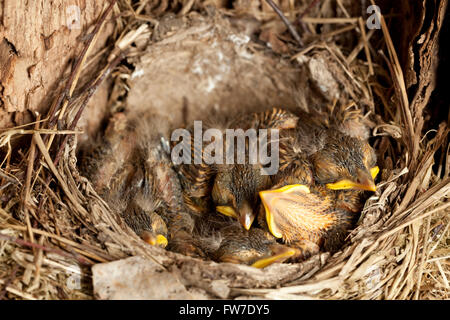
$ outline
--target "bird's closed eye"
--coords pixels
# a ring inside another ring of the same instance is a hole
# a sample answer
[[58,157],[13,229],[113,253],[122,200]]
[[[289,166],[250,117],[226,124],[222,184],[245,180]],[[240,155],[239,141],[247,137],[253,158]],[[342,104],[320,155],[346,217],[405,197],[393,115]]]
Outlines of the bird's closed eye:
[[328,182],[332,182],[338,180],[341,174],[342,168],[340,168],[335,164],[333,160],[318,153],[313,157],[315,173],[317,177],[319,182],[323,183]]
[[228,183],[224,183],[218,179],[214,184],[212,192],[212,196],[216,204],[223,205],[234,205],[235,203],[235,198],[233,194],[230,189],[230,187]]

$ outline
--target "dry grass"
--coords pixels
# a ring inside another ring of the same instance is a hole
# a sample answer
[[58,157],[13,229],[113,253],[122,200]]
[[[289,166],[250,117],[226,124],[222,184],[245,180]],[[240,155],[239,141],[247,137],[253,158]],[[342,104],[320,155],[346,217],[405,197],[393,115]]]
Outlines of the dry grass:
[[[368,200],[357,228],[351,234],[347,245],[334,256],[323,255],[311,259],[297,276],[286,281],[278,288],[230,287],[229,297],[244,296],[277,299],[323,298],[328,299],[449,299],[450,257],[449,203],[450,171],[448,128],[445,124],[423,133],[426,122],[423,113],[428,100],[409,99],[403,74],[385,17],[381,17],[382,41],[375,47],[374,31],[365,32],[363,17],[349,15],[342,1],[337,1],[341,16],[332,16],[326,0],[302,15],[301,24],[309,30],[305,35],[305,46],[298,50],[290,37],[289,52],[284,58],[294,64],[303,56],[318,50],[326,50],[346,76],[350,97],[364,97],[365,104],[357,105],[373,123],[374,145],[379,155],[382,172],[377,194]],[[119,97],[117,88],[125,88],[128,73],[118,66],[123,57],[135,57],[141,54],[140,49],[130,45],[150,37],[158,27],[160,15],[171,10],[181,16],[197,10],[214,1],[156,1],[140,1],[131,6],[129,1],[121,0],[108,5],[92,32],[93,36],[79,55],[76,65],[65,83],[65,88],[55,100],[46,117],[22,127],[0,130],[0,143],[3,153],[0,170],[2,204],[0,210],[0,299],[88,299],[93,297],[90,267],[97,263],[112,261],[132,255],[139,255],[152,259],[165,268],[173,257],[146,245],[114,215],[108,206],[96,193],[87,179],[79,175],[76,165],[76,124],[88,101],[103,80],[112,73],[117,83],[110,99],[111,106]],[[289,38],[286,28],[266,3],[261,6],[239,6],[234,10],[221,9],[225,16],[232,17],[246,14],[261,22],[263,27],[272,26],[281,39]],[[90,51],[105,21],[113,16],[116,21],[115,43],[95,56]],[[105,65],[82,93],[74,97],[80,77],[101,56]],[[290,22],[308,7],[304,2],[278,1]],[[337,44],[350,37],[357,40],[352,48]],[[315,24],[328,24],[324,32],[316,34]],[[81,276],[81,283],[73,285],[74,275]],[[58,120],[63,123],[64,130],[57,129]],[[15,143],[20,137],[22,144]]]

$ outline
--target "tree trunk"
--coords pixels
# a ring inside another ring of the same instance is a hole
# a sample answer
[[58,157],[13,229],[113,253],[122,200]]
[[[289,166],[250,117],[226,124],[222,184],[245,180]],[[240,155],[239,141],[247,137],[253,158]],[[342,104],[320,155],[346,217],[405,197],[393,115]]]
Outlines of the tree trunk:
[[[104,0],[10,0],[0,0],[0,128],[9,127],[22,124],[35,119],[31,112],[46,113],[65,72],[69,69],[74,57],[80,52],[84,44],[82,36],[87,34],[89,28],[97,19],[107,4]],[[108,36],[114,27],[110,21],[104,27],[96,44],[96,48],[103,47]],[[104,92],[96,95],[96,99],[106,99],[105,89]],[[96,105],[106,105],[97,101]]]

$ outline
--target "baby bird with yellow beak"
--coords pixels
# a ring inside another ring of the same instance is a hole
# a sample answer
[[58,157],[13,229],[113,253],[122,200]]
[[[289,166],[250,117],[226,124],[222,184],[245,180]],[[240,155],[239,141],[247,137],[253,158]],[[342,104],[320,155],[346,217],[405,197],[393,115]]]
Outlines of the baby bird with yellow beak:
[[271,180],[269,175],[261,175],[260,170],[261,166],[248,164],[236,164],[222,167],[220,171],[216,175],[212,192],[212,197],[216,207],[216,211],[227,216],[237,219],[246,230],[249,230],[256,216],[255,211],[259,203],[258,192],[271,187]]
[[302,183],[307,184],[311,182],[326,185],[327,188],[334,190],[344,190],[351,189],[355,190],[376,191],[374,179],[379,170],[376,164],[376,155],[366,139],[340,131],[334,126],[329,126],[323,123],[321,119],[316,118],[309,114],[300,111],[296,128],[283,131],[280,140],[280,172],[291,166],[297,166],[295,176],[306,176],[310,173],[301,172],[313,170],[313,174]]
[[[230,164],[218,165],[217,167],[212,190],[212,198],[217,212],[237,219],[246,230],[249,230],[257,214],[257,210],[259,203],[258,192],[268,188],[272,185],[271,176],[262,174],[262,165],[259,163],[253,164],[249,163],[248,143],[245,150],[246,155],[245,164]],[[294,128],[297,123],[297,117],[291,113],[285,110],[275,108],[264,112],[254,113],[239,118],[230,124],[230,128],[246,130],[249,129],[274,129],[281,130]]]
[[231,225],[220,230],[223,238],[218,249],[213,254],[214,260],[231,263],[245,264],[250,265],[256,268],[263,268],[274,263],[280,263],[285,261],[300,254],[299,250],[277,242],[275,237],[267,231],[260,228],[253,228],[248,231],[239,226]]
[[380,170],[376,165],[376,157],[373,150],[367,141],[341,134],[336,130],[331,129],[326,132],[324,140],[324,145],[322,149],[315,153],[310,157],[313,168],[314,166],[315,182],[326,185],[327,188],[334,190],[345,190],[350,189],[370,191],[375,192],[376,190],[374,179]]
[[123,113],[117,113],[111,119],[103,137],[90,156],[86,157],[84,167],[84,173],[89,176],[97,192],[107,201],[110,206],[136,234],[149,244],[164,248],[168,246],[171,250],[181,253],[196,256],[200,255],[192,244],[192,232],[194,225],[194,219],[186,212],[183,200],[181,186],[168,154],[168,145],[164,137],[169,136],[169,131],[167,119],[161,119],[158,115],[149,113],[141,114],[130,117]]
[[375,153],[366,140],[351,136],[333,128],[327,128],[305,114],[300,116],[297,128],[287,132],[282,139],[282,145],[280,152],[280,158],[281,167],[277,176],[273,178],[275,183],[271,190],[266,190],[259,193],[264,208],[260,224],[267,223],[267,227],[274,236],[281,239],[290,246],[298,248],[300,253],[295,258],[304,259],[322,249],[326,251],[335,251],[341,246],[349,230],[353,227],[364,204],[363,197],[364,191],[376,191],[374,180],[379,170],[377,166]]
[[353,227],[364,204],[361,197],[361,192],[353,190],[336,191],[329,189],[322,185],[313,185],[309,187],[299,184],[287,185],[277,189],[260,192],[264,210],[261,220],[265,219],[268,228],[275,237],[283,240],[287,245],[299,249],[294,260],[303,260],[317,253],[321,250],[333,252],[341,248],[349,230]]
[[[212,194],[218,212],[237,218],[248,231],[255,218],[259,203],[254,194],[277,185],[282,186],[293,184],[302,184],[309,188],[312,185],[320,185],[331,190],[347,190],[376,191],[374,179],[379,170],[377,166],[375,153],[366,140],[340,131],[333,126],[329,127],[323,123],[321,119],[314,118],[309,114],[302,112],[294,115],[287,111],[272,114],[270,121],[262,122],[267,128],[273,123],[283,123],[276,118],[282,116],[286,119],[293,119],[297,121],[290,121],[288,126],[277,126],[280,131],[280,146],[279,150],[280,162],[279,173],[275,176],[262,176],[259,171],[260,166],[247,164],[243,165],[230,165],[223,168],[216,176]],[[290,126],[295,123],[294,127]]]
[[[246,142],[245,154],[245,164],[183,164],[176,167],[180,178],[183,189],[184,201],[191,211],[202,217],[213,210],[224,215],[237,219],[246,230],[250,228],[256,216],[255,211],[259,204],[258,192],[268,188],[272,185],[270,176],[261,174],[261,167],[260,163],[250,164],[248,160],[248,142]],[[245,131],[249,129],[255,129],[258,133],[258,129],[277,129],[281,130],[295,127],[298,119],[295,115],[282,109],[274,108],[266,111],[239,115],[230,120],[225,116],[216,116],[212,119],[206,121],[208,128],[219,128],[224,134],[226,129],[241,129]],[[203,150],[196,150],[191,142],[191,152],[203,154]]]

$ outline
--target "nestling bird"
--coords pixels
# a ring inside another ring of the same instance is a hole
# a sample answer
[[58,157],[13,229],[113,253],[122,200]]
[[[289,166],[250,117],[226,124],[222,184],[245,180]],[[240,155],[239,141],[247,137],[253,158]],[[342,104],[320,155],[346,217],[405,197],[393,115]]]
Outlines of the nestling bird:
[[220,213],[237,219],[246,230],[249,230],[256,216],[255,211],[259,202],[258,195],[259,191],[269,188],[271,184],[270,176],[263,176],[260,172],[261,166],[248,164],[236,164],[234,165],[225,165],[219,166],[218,173],[216,174],[212,191],[212,198],[214,202],[216,211]]
[[[198,255],[196,248],[191,247],[189,243],[194,225],[194,220],[186,211],[183,201],[181,186],[168,154],[169,146],[164,137],[168,136],[169,128],[162,125],[168,123],[166,119],[161,119],[158,115],[147,113],[129,117],[119,112],[113,116],[105,132],[105,136],[95,149],[93,155],[88,159],[85,172],[91,179],[95,188],[119,214],[133,231],[149,244],[164,247],[168,246],[174,251],[190,255]],[[181,243],[178,239],[185,239]]]
[[254,227],[249,230],[243,229],[241,225],[236,221],[225,220],[225,217],[211,214],[207,220],[201,220],[200,231],[196,238],[203,251],[213,260],[220,262],[224,262],[251,265],[258,268],[262,268],[273,263],[280,263],[294,256],[299,254],[298,250],[283,244],[277,243],[277,239],[266,230]]
[[275,237],[280,238],[290,246],[298,248],[301,253],[297,258],[303,259],[317,252],[322,248],[326,251],[335,251],[341,246],[348,231],[354,224],[363,206],[363,191],[376,191],[374,180],[378,172],[375,153],[366,140],[352,136],[333,127],[328,127],[319,120],[313,119],[307,114],[300,114],[298,124],[295,129],[286,131],[281,139],[280,156],[280,169],[277,175],[273,178],[274,184],[271,189],[259,192],[264,208],[263,213],[259,219],[261,225],[267,224],[268,229]]
[[[178,165],[178,171],[183,188],[185,204],[193,211],[201,215],[213,210],[228,216],[238,219],[245,228],[249,229],[255,217],[254,209],[259,200],[257,195],[260,190],[270,187],[271,182],[269,177],[260,174],[261,164],[249,164],[248,141],[245,146],[245,164],[206,164],[204,160],[201,164]],[[207,128],[218,128],[224,135],[226,129],[240,129],[244,130],[253,129],[284,129],[296,127],[297,117],[284,110],[275,108],[264,112],[258,112],[245,115],[240,115],[231,120],[227,119],[223,120],[207,121]],[[203,159],[203,150],[195,150],[193,141],[191,141],[191,151],[193,159],[195,153],[199,153]],[[225,143],[223,154],[226,154],[227,148],[236,148],[235,144],[228,147]],[[223,135],[222,141],[227,142]]]
[[299,250],[296,259],[305,259],[321,250],[334,252],[341,247],[349,230],[353,227],[363,206],[361,199],[361,192],[353,190],[337,191],[331,190],[321,185],[316,185],[309,188],[304,185],[298,184],[294,185],[288,185],[278,189],[259,192],[265,211],[265,217],[269,230],[275,237],[283,240],[286,244]]
[[[367,140],[351,136],[332,127],[328,127],[318,119],[312,117],[302,111],[299,116],[299,120],[296,129],[283,131],[280,140],[280,172],[290,166],[296,166],[299,174],[304,176],[304,185],[312,182],[325,185],[328,189],[337,190],[354,189],[370,191],[376,191],[374,179],[379,170],[376,164],[376,155]],[[312,170],[312,177],[309,170]],[[305,172],[300,172],[304,168]],[[293,174],[290,170],[289,175]]]
[[131,200],[131,202],[121,214],[126,223],[130,226],[130,228],[146,242],[151,245],[166,247],[168,243],[167,236],[168,238],[168,230],[165,221],[153,210],[146,211],[139,205],[135,201]]
[[224,234],[219,248],[214,253],[214,258],[221,262],[237,263],[250,265],[257,268],[263,268],[274,263],[281,263],[290,258],[299,254],[298,250],[282,244],[277,243],[275,238],[269,233],[259,228],[253,228],[248,231],[239,226],[231,226]]
[[[259,200],[257,195],[259,191],[269,188],[272,183],[270,175],[262,175],[262,163],[257,163],[253,164],[249,162],[249,148],[247,143],[245,150],[240,150],[245,152],[245,163],[216,165],[217,172],[214,178],[212,193],[212,198],[218,212],[236,218],[246,230],[249,230],[256,216],[255,208],[258,207]],[[246,130],[249,129],[274,129],[281,130],[295,128],[297,121],[297,117],[285,110],[275,108],[264,112],[254,113],[238,119],[234,122],[230,124],[230,128]],[[261,139],[258,135],[256,139]]]

